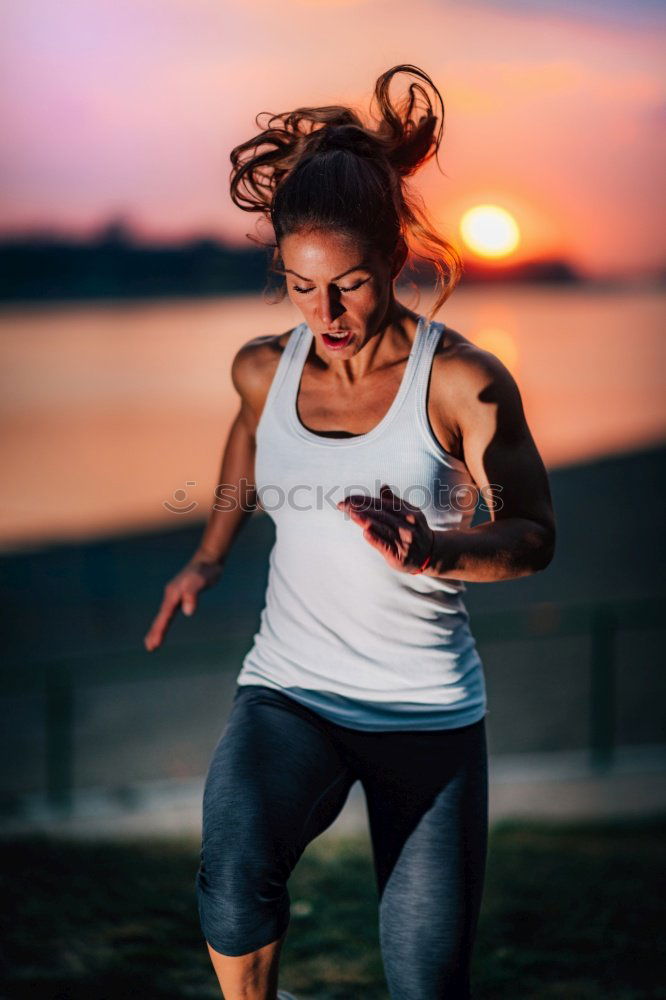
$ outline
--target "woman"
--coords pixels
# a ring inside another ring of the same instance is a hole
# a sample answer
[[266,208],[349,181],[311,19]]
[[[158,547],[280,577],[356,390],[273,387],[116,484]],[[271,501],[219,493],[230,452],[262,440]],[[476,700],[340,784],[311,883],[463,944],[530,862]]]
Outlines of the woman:
[[[289,920],[288,878],[307,844],[334,821],[356,779],[361,781],[366,797],[379,900],[380,941],[387,980],[393,1000],[452,1000],[470,996],[470,963],[482,893],[487,845],[486,697],[483,672],[463,601],[464,581],[489,582],[520,577],[546,568],[553,555],[555,527],[546,472],[525,421],[518,388],[502,362],[452,329],[409,309],[395,298],[394,283],[413,245],[438,268],[437,311],[459,280],[461,263],[453,247],[435,233],[405,180],[438,151],[443,129],[443,99],[429,77],[415,66],[400,65],[380,76],[375,89],[378,112],[372,128],[346,107],[304,108],[268,119],[265,130],[232,152],[231,194],[239,207],[270,217],[276,237],[273,262],[304,321],[289,332],[253,339],[237,352],[231,372],[241,403],[226,446],[221,473],[224,499],[211,514],[199,548],[187,566],[166,586],[163,604],[145,640],[148,650],[158,647],[177,608],[192,615],[200,591],[218,580],[234,537],[259,502],[275,521],[276,534],[261,625],[239,672],[233,706],[211,761],[204,792],[202,850],[196,885],[201,924],[215,972],[226,999],[289,997],[277,988],[279,954]],[[388,88],[398,73],[412,77],[406,98],[394,106]],[[470,527],[480,490],[491,519]]]

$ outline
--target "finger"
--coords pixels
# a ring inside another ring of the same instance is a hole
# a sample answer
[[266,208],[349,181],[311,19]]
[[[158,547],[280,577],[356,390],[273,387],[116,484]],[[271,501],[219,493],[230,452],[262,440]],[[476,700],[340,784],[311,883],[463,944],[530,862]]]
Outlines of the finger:
[[165,598],[156,617],[153,622],[145,640],[146,647],[150,650],[159,645],[174,614],[177,606],[180,601],[180,596],[174,597],[169,596]]
[[413,534],[413,523],[407,522],[402,514],[396,513],[386,508],[375,511],[370,511],[369,516],[381,523],[387,524],[392,526],[396,532],[408,532],[411,538]]
[[408,505],[409,510],[403,506],[406,502],[401,500],[387,487],[382,487],[382,494],[378,497],[372,497],[362,494],[351,495],[338,503],[337,508],[348,514],[357,513],[366,516],[375,516],[375,514],[391,519],[389,523],[393,524],[397,532],[400,525],[416,525],[419,520],[426,520],[420,508]]
[[197,604],[195,595],[191,593],[185,593],[182,598],[182,610],[185,615],[190,616],[195,612]]
[[339,503],[338,507],[348,511],[355,511],[364,513],[373,511],[382,512],[393,513],[396,517],[400,516],[399,510],[391,505],[387,497],[381,498],[358,495],[354,495],[347,498]]
[[393,506],[394,509],[399,510],[400,498],[393,494],[388,487],[382,487],[379,496],[374,496],[367,494],[350,494],[337,503],[338,508],[346,505],[350,505],[360,508],[367,509],[374,508],[379,509],[386,506]]
[[364,532],[364,538],[376,549],[386,556],[390,556],[392,560],[399,561],[399,553],[395,545],[390,539],[386,539],[379,536],[373,527],[369,527]]
[[365,530],[371,532],[373,536],[382,540],[393,546],[398,547],[401,543],[394,530],[388,526],[382,524],[378,522],[374,522],[366,525]]
[[368,538],[368,534],[374,539],[383,543],[387,546],[393,557],[400,563],[406,558],[410,548],[410,542],[407,542],[390,526],[377,522],[367,524],[364,531],[364,537]]
[[421,513],[420,509],[404,500],[388,488],[382,488],[377,505],[382,509],[388,509],[413,523],[417,515]]
[[417,506],[402,498],[392,490],[388,484],[382,484],[380,491],[380,496],[386,495],[388,498],[393,497],[403,505],[413,511],[420,510]]
[[[352,513],[351,517],[355,522],[360,524],[367,531],[371,531],[374,537],[382,539],[391,545],[391,550],[397,558],[403,561],[408,558],[415,542],[414,531],[398,523],[397,528],[391,522],[390,518],[382,518],[381,514],[359,515]],[[429,541],[425,547],[430,548]]]
[[404,502],[398,494],[394,492],[388,484],[382,484],[380,491],[379,500],[382,505],[389,505],[394,512],[402,511]]
[[384,537],[391,537],[399,545],[400,549],[407,551],[412,543],[413,539],[413,532],[411,528],[407,527],[401,522],[385,516],[381,514],[371,515],[366,521]]
[[405,522],[401,516],[394,514],[388,510],[367,510],[359,512],[352,507],[349,511],[350,518],[357,523],[363,523],[382,524],[388,526],[405,541],[410,541],[413,536],[413,529]]
[[407,505],[406,501],[395,498],[396,502],[388,502],[388,498],[386,498],[380,509],[386,513],[390,513],[402,523],[406,523],[410,525],[416,525],[420,519],[426,519],[420,508]]
[[339,509],[347,510],[353,507],[360,509],[370,509],[373,505],[374,498],[363,494],[354,494],[345,497],[336,504]]
[[407,516],[410,521],[414,522],[414,515],[424,514],[422,508],[410,502],[393,492],[390,487],[384,484],[380,491],[380,498],[385,502],[391,502],[392,509],[401,511]]
[[149,631],[144,638],[144,646],[147,651],[152,651],[160,645],[162,640],[162,634],[156,627],[154,622]]
[[381,497],[383,509],[389,509],[414,524],[416,518],[420,515],[425,516],[420,508],[411,504],[405,500],[394,495],[391,497],[385,494]]

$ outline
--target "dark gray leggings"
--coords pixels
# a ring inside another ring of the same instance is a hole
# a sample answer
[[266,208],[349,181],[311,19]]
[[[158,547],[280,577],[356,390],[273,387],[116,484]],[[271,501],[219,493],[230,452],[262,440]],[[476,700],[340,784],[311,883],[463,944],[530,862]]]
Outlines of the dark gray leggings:
[[280,937],[289,924],[289,896],[286,882],[308,843],[326,829],[339,814],[356,779],[360,780],[365,791],[379,900],[379,930],[384,967],[392,1000],[459,1000],[470,997],[470,964],[483,887],[487,845],[487,760],[485,719],[456,729],[420,731],[362,731],[334,724],[283,693],[263,685],[237,686],[232,709],[212,757],[204,791],[201,859],[196,878],[197,901],[203,935],[215,951],[234,957],[253,951]]

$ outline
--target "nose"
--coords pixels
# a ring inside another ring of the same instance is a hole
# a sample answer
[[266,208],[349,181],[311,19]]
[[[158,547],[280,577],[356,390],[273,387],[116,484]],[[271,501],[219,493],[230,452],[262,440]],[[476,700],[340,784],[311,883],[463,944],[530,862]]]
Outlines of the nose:
[[318,304],[319,315],[322,323],[325,327],[329,327],[346,311],[340,297],[340,293],[336,286],[329,286],[320,292]]

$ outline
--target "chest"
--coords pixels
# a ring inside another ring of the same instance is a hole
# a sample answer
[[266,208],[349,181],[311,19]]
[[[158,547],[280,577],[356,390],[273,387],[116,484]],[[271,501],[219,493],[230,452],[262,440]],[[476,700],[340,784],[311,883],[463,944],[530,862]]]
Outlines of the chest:
[[[381,373],[376,373],[361,384],[350,388],[342,388],[305,365],[296,394],[296,407],[298,419],[306,429],[323,437],[344,438],[367,434],[377,426],[389,411],[400,389],[407,362],[405,361]],[[435,357],[426,392],[426,412],[430,427],[436,439],[445,451],[462,461],[462,447],[456,428],[452,394],[447,391],[443,359]]]

